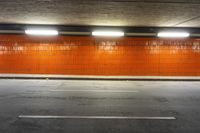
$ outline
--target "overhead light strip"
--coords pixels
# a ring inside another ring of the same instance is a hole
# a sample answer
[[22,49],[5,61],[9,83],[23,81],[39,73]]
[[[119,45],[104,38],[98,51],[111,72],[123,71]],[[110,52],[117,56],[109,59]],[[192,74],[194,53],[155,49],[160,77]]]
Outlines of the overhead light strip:
[[195,37],[200,37],[200,33],[191,33],[191,34],[188,32],[179,32],[163,31],[158,33],[154,32],[150,33],[130,32],[126,32],[126,33],[122,31],[112,31],[104,30],[106,31],[101,30],[97,30],[92,32],[88,31],[87,32],[77,31],[59,31],[55,29],[49,29],[43,28],[45,29],[36,28],[34,29],[30,28],[26,30],[0,30],[0,34],[24,34],[24,33],[28,35],[41,36],[55,36],[60,34],[61,35],[80,35],[91,36],[89,35],[96,36],[100,36],[104,37],[109,36],[107,37],[112,37],[133,36],[133,37],[136,36],[153,37],[168,38],[178,38]]
[[171,38],[185,38],[190,36],[190,33],[186,32],[159,32],[157,35],[157,37]]
[[25,33],[28,35],[43,36],[54,36],[58,35],[58,31],[57,30],[47,29],[29,29],[25,30]]
[[124,36],[124,32],[118,31],[93,31],[92,34],[92,36],[103,36],[106,37],[104,36],[113,37],[120,37]]

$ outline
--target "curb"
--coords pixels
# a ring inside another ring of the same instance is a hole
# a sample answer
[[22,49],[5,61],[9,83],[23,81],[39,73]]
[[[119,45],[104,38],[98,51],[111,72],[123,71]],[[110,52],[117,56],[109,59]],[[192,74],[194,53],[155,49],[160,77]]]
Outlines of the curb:
[[42,77],[41,76],[37,77],[38,76],[31,77],[23,76],[25,77],[21,76],[0,76],[0,79],[15,79],[32,80],[100,80],[117,81],[200,81],[200,78],[171,78],[167,77],[169,78],[136,78],[138,77],[131,78],[127,78],[115,77],[117,78],[110,77],[106,78],[102,77],[50,77],[46,76]]

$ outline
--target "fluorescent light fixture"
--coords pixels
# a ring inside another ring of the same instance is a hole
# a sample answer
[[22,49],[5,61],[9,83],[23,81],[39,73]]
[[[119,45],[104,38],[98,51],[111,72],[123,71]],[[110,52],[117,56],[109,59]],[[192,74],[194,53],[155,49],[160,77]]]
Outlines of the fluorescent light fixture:
[[29,35],[43,36],[54,36],[58,35],[58,31],[57,30],[49,29],[29,29],[25,30],[25,33]]
[[160,32],[156,35],[159,37],[173,38],[185,38],[190,36],[190,33],[184,32]]
[[92,34],[94,36],[106,36],[115,37],[119,37],[124,36],[124,32],[118,31],[93,31]]

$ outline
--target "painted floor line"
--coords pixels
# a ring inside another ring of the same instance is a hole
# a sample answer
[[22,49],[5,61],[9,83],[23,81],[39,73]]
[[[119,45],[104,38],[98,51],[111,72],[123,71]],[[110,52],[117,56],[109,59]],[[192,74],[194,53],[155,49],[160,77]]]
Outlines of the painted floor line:
[[131,121],[131,119],[135,120],[133,119],[138,120],[176,120],[176,117],[147,117],[131,116],[59,116],[43,115],[19,115],[18,118],[25,119],[130,119]]
[[51,90],[49,91],[58,92],[105,92],[118,93],[129,93],[130,92],[135,93],[140,92],[136,90],[132,91],[133,90],[128,91],[130,90]]

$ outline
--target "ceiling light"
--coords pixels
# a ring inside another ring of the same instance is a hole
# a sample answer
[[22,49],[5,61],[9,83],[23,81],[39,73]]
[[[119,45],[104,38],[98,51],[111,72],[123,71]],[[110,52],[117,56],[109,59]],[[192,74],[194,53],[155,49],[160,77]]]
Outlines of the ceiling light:
[[39,35],[44,36],[54,36],[58,35],[58,31],[57,30],[47,29],[28,29],[24,31],[26,32],[25,33],[29,35],[34,35],[38,36],[36,35],[41,36]]
[[118,31],[93,31],[92,34],[94,36],[104,36],[117,37],[124,36],[124,32]]
[[183,38],[191,36],[190,35],[190,33],[184,32],[160,32],[156,35],[159,37],[173,38]]

